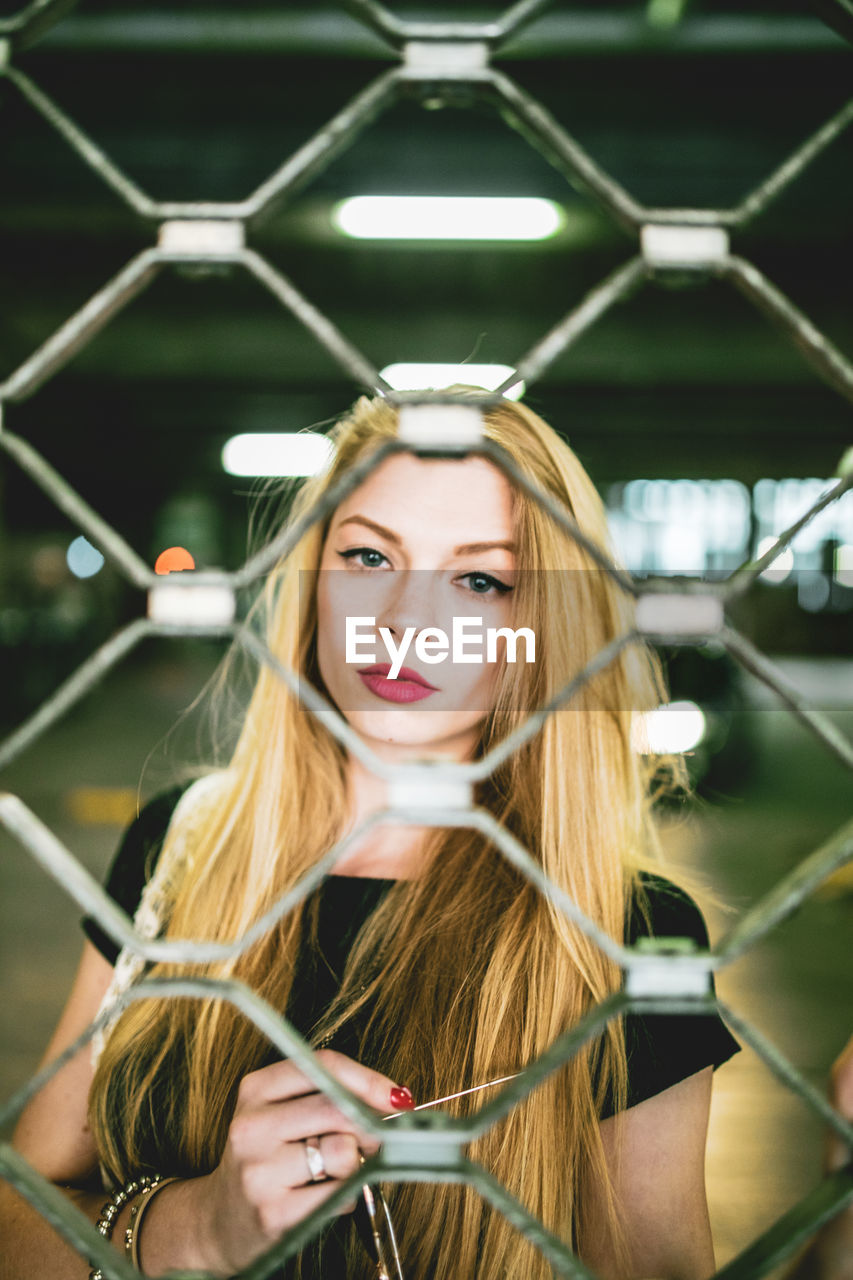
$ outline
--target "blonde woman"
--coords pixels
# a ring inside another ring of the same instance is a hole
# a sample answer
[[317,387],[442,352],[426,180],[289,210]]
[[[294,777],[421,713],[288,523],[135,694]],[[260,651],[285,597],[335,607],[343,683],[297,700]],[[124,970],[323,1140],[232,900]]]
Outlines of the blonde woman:
[[[107,884],[148,933],[228,941],[240,937],[343,836],[353,835],[330,877],[237,959],[192,967],[192,973],[240,979],[296,1025],[335,1076],[381,1116],[450,1095],[453,1114],[471,1114],[491,1092],[478,1089],[529,1064],[621,981],[618,968],[475,829],[377,825],[359,836],[363,820],[386,804],[385,783],[310,713],[268,665],[262,665],[229,767],[155,798],[125,834]],[[317,687],[380,762],[474,761],[503,739],[629,624],[623,595],[567,534],[489,460],[394,453],[311,528],[270,575],[258,610],[271,654]],[[183,1268],[227,1278],[242,1272],[327,1199],[378,1148],[240,1013],[224,1000],[146,999],[115,1016],[104,1042],[76,1056],[28,1106],[14,1138],[19,1151],[77,1201],[121,1250],[129,1228],[134,1259],[145,1276]],[[716,1015],[616,1020],[468,1151],[602,1277],[701,1280],[715,1270],[702,1171],[712,1074],[738,1047]],[[628,647],[476,788],[476,799],[526,847],[543,870],[609,938],[629,944],[650,933],[708,939],[693,899],[652,870],[657,847],[646,759],[631,740],[632,715],[662,696],[653,655]],[[518,1231],[468,1187],[435,1184],[385,1186],[405,1277],[545,1278],[552,1269]],[[605,514],[590,480],[569,447],[531,410],[504,400],[486,413],[486,433],[529,479],[566,506],[587,536],[606,548]],[[139,971],[89,920],[81,967],[47,1057],[66,1047]],[[90,1267],[20,1201],[6,1209],[3,1276],[86,1280]],[[361,399],[333,431],[334,459],[327,471],[304,484],[290,514],[297,521],[350,467],[397,433],[397,413],[386,401]],[[362,1244],[364,1206],[358,1201],[339,1206],[320,1240],[274,1272],[279,1277],[376,1276],[378,1262]],[[498,635],[492,662],[435,659],[459,617]],[[351,619],[371,620],[386,650],[349,649]],[[534,659],[511,662],[505,628],[523,625],[533,634]],[[181,971],[157,964],[146,977]]]

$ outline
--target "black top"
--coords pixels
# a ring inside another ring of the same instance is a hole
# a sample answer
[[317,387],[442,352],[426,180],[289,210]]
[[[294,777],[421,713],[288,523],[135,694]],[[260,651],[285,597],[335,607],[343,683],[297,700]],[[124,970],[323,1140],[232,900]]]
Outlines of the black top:
[[[318,930],[319,954],[305,947],[299,958],[296,976],[286,1012],[288,1019],[306,1038],[337,992],[350,946],[363,923],[392,885],[393,880],[330,875],[315,892],[318,897]],[[624,1020],[628,1061],[628,1107],[635,1105],[710,1065],[715,1068],[734,1056],[740,1047],[717,1014],[686,1014],[644,1015],[627,1013]],[[186,787],[176,786],[152,799],[125,831],[107,875],[106,892],[133,917],[147,879],[152,874],[172,812]],[[633,909],[626,933],[626,945],[632,945],[642,936],[691,938],[702,948],[708,947],[708,933],[701,911],[688,893],[663,877],[643,873],[642,878],[647,892],[651,930],[640,912]],[[119,948],[88,916],[81,923],[89,939],[114,965]],[[352,1048],[335,1040],[335,1047],[354,1056]],[[606,1103],[601,1118],[613,1113]]]
[[[733,1056],[740,1046],[717,1015],[626,1015],[626,1037],[629,1069],[628,1106],[633,1106],[711,1064],[715,1068]],[[330,875],[320,887],[318,932],[322,959],[303,955],[297,968],[301,981],[292,994],[286,1014],[300,1033],[307,1036],[336,993],[350,946],[362,925],[394,881],[386,879]],[[171,815],[186,786],[176,786],[158,795],[146,805],[124,833],[106,878],[106,891],[132,918],[144,887],[156,863]],[[647,892],[653,936],[691,938],[702,948],[708,947],[708,932],[700,909],[688,893],[662,876],[642,874]],[[85,917],[81,925],[92,943],[114,965],[119,949],[91,918]],[[626,946],[649,934],[649,928],[639,911],[633,911],[627,931]]]

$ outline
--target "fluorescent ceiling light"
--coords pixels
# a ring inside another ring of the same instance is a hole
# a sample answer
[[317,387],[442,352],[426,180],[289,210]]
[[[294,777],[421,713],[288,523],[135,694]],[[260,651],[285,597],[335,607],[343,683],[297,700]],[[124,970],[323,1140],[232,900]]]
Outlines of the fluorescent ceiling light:
[[227,473],[238,476],[309,476],[321,471],[331,457],[333,446],[328,437],[316,432],[292,433],[246,433],[230,438],[222,449],[222,466]]
[[[787,578],[793,569],[794,565],[794,555],[790,546],[785,546],[767,568],[760,573],[759,577],[771,583],[779,584]],[[759,541],[756,551],[756,559],[760,558],[778,544],[778,539],[773,536],[766,536]]]
[[685,0],[649,0],[646,12],[646,21],[651,27],[668,28],[676,26],[684,18],[687,5]]
[[[479,387],[489,391],[494,391],[515,372],[514,367],[501,364],[405,363],[394,363],[381,370],[381,375],[393,389],[403,391],[440,390],[456,384]],[[524,381],[518,381],[504,394],[507,399],[519,400],[525,391]]]
[[853,589],[853,544],[841,544],[836,547],[834,557],[834,576],[839,585]]
[[533,197],[460,197],[358,196],[343,201],[336,205],[332,215],[333,224],[346,235],[361,239],[489,241],[534,241],[546,239],[557,233],[565,223],[563,207],[552,201]]

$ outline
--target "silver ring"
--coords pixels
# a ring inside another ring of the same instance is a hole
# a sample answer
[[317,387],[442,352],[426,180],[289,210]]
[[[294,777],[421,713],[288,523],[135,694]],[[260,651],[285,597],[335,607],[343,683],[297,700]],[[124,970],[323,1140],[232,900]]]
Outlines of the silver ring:
[[315,1139],[309,1138],[304,1141],[304,1148],[311,1181],[316,1182],[328,1179],[328,1174],[319,1144],[319,1137]]

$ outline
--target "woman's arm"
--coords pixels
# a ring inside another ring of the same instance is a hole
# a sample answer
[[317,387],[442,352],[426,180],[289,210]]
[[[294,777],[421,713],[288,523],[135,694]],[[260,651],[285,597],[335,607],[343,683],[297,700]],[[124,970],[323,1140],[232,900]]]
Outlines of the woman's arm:
[[[713,1273],[715,1266],[704,1184],[704,1157],[712,1074],[709,1067],[662,1093],[601,1124],[601,1132],[616,1197],[621,1207],[632,1253],[629,1277],[619,1271],[607,1242],[602,1205],[593,1205],[594,1220],[602,1224],[600,1233],[584,1254],[584,1261],[605,1280],[640,1280],[643,1276],[671,1280],[702,1280]],[[853,1205],[822,1227],[787,1274],[787,1280],[853,1280]],[[833,1064],[828,1095],[835,1109],[853,1122],[853,1037]],[[825,1167],[828,1174],[851,1164],[851,1152],[833,1132],[827,1132]],[[624,1129],[621,1165],[617,1156],[616,1125],[620,1119]]]
[[[787,1280],[853,1280],[853,1204],[820,1229],[788,1274]],[[853,1122],[853,1036],[834,1063],[830,1074],[829,1099],[835,1109],[849,1121]],[[832,1130],[827,1132],[824,1166],[826,1173],[833,1173],[853,1163],[853,1153]]]
[[619,1270],[609,1241],[602,1201],[591,1205],[589,1240],[582,1259],[604,1280],[704,1280],[715,1272],[715,1264],[705,1187],[705,1152],[713,1071],[709,1066],[658,1094],[601,1123],[601,1133],[614,1195],[623,1220],[630,1253],[629,1271]]
[[[97,1156],[87,1121],[87,1099],[93,1076],[90,1043],[64,1065],[30,1101],[19,1118],[12,1140],[14,1146],[51,1181],[79,1184],[91,1179],[97,1172]],[[67,1003],[40,1065],[40,1069],[65,1051],[95,1018],[113,974],[113,968],[91,943],[85,941],[80,962]]]
[[[87,1121],[87,1100],[93,1074],[90,1045],[85,1047],[63,1066],[27,1105],[18,1122],[11,1143],[39,1173],[62,1187],[94,1223],[107,1197],[100,1187],[96,1152]],[[58,1280],[84,1280],[90,1271],[87,1264],[5,1180],[0,1181],[0,1225],[5,1246],[0,1253],[0,1278],[12,1280],[36,1273],[50,1275]],[[95,1018],[114,970],[92,945],[86,942],[68,1001],[40,1066],[44,1066],[64,1051]]]
[[[12,1136],[12,1145],[42,1175],[61,1188],[94,1225],[109,1197],[102,1188],[96,1147],[87,1120],[88,1098],[94,1073],[90,1044],[86,1045],[53,1076],[26,1106]],[[50,1276],[52,1280],[87,1280],[91,1267],[11,1185],[0,1178],[0,1280],[30,1280],[34,1276]],[[203,1269],[209,1259],[202,1255],[202,1229],[196,1205],[201,1178],[175,1184],[163,1191],[161,1213],[147,1215],[145,1236],[165,1268]],[[93,945],[86,941],[69,998],[39,1068],[56,1058],[72,1044],[96,1017],[114,969]],[[131,1206],[126,1205],[115,1221],[112,1239],[119,1248]]]
[[[102,1189],[96,1148],[87,1118],[88,1098],[94,1072],[89,1043],[68,1061],[25,1107],[13,1134],[12,1145],[42,1175],[60,1187],[94,1224],[109,1197]],[[38,1211],[16,1193],[5,1180],[0,1180],[0,1234],[4,1240],[0,1256],[0,1280],[30,1280],[34,1275],[50,1276],[52,1280],[87,1280],[91,1268],[75,1249],[68,1245]],[[204,1240],[197,1206],[200,1178],[177,1183],[165,1190],[158,1224],[151,1213],[146,1221],[146,1236],[166,1268],[202,1269],[209,1261],[202,1251]],[[94,1020],[113,974],[110,963],[86,941],[69,998],[40,1067],[58,1057]],[[119,1248],[131,1206],[126,1205],[115,1221],[112,1239]]]
[[[146,1213],[140,1243],[142,1273],[157,1276],[168,1270],[195,1270],[226,1278],[242,1270],[339,1189],[342,1181],[360,1169],[361,1153],[374,1154],[380,1145],[371,1135],[361,1132],[290,1061],[280,1061],[243,1077],[221,1162],[210,1174],[174,1182],[159,1192]],[[100,1186],[96,1148],[87,1121],[88,1097],[93,1076],[89,1045],[75,1055],[28,1104],[13,1134],[13,1145],[37,1171],[62,1188],[94,1223],[107,1198]],[[9,1184],[0,1179],[0,1280],[32,1280],[33,1276],[50,1276],[51,1280],[87,1280],[91,1267]],[[112,974],[111,966],[86,942],[72,992],[43,1062],[51,1061],[77,1039],[95,1018]],[[317,1052],[326,1069],[378,1114],[412,1106],[411,1096],[387,1077],[328,1049]],[[315,1182],[304,1142],[313,1137],[326,1170],[326,1179]],[[114,1221],[113,1244],[120,1250],[130,1210],[128,1203]]]

